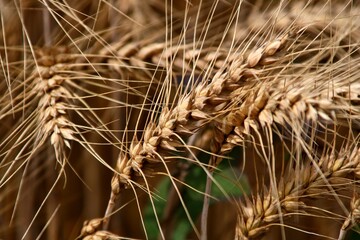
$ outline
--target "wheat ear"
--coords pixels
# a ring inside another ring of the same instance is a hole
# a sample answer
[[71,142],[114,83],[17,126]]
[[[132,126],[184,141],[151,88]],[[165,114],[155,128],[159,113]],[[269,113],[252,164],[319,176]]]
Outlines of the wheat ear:
[[[14,114],[19,120],[14,124],[16,130],[8,136],[5,142],[0,145],[5,146],[10,142],[14,143],[9,150],[4,151],[4,163],[7,158],[11,158],[13,154],[17,151],[16,159],[21,159],[30,160],[36,151],[43,150],[44,145],[48,139],[54,149],[56,159],[63,168],[66,157],[66,147],[70,148],[70,141],[75,139],[74,134],[73,125],[69,118],[69,114],[67,110],[73,98],[73,94],[67,88],[68,74],[64,73],[69,67],[69,62],[75,61],[72,56],[65,47],[56,47],[54,48],[44,48],[38,49],[33,53],[36,58],[35,64],[32,67],[30,75],[26,77],[27,72],[21,74],[26,78],[21,84],[15,85],[12,90],[3,96],[7,100],[0,111],[0,119],[6,119],[10,117]],[[7,178],[17,162],[13,161],[2,178],[1,182],[10,180]],[[17,94],[10,102],[8,98],[13,94]],[[22,110],[24,114],[24,121],[19,116]],[[28,147],[33,144],[32,150]],[[20,133],[18,129],[22,129]]]
[[[277,187],[278,193],[278,198],[273,196],[272,190],[267,191],[260,195],[254,196],[252,201],[248,201],[244,203],[239,203],[239,211],[238,222],[236,230],[236,239],[253,239],[266,232],[270,224],[279,221],[282,215],[286,213],[295,213],[306,210],[306,204],[300,200],[305,197],[310,198],[320,197],[330,190],[323,187],[329,182],[334,190],[343,188],[345,178],[347,183],[351,183],[354,179],[359,179],[360,175],[360,150],[356,148],[353,149],[343,149],[337,154],[333,153],[324,156],[317,160],[309,160],[301,166],[297,175],[293,169],[289,169],[286,176],[280,180]],[[279,203],[281,207],[281,213],[277,212]]]
[[71,121],[69,119],[67,111],[69,99],[70,100],[74,98],[73,94],[64,86],[68,77],[58,74],[59,71],[64,71],[66,67],[63,54],[66,53],[66,48],[56,48],[54,49],[41,49],[36,52],[38,56],[38,67],[34,70],[36,84],[33,90],[40,97],[38,105],[39,111],[38,121],[40,128],[40,139],[50,137],[50,141],[55,150],[56,158],[62,166],[64,165],[65,153],[65,147],[70,148],[70,141],[75,139]]
[[[257,68],[277,61],[273,56],[284,47],[289,35],[285,35],[277,39],[262,46],[257,50],[253,52],[245,59],[240,55],[237,59],[234,59],[228,68],[224,68],[214,76],[209,84],[203,83],[196,87],[188,94],[180,98],[177,106],[171,110],[164,108],[160,115],[158,124],[150,122],[146,128],[143,135],[143,141],[139,142],[133,142],[130,147],[129,154],[121,154],[117,162],[116,169],[111,185],[112,191],[104,220],[108,222],[107,217],[111,212],[116,198],[119,194],[121,189],[130,187],[133,174],[139,173],[145,163],[159,162],[159,150],[172,151],[176,151],[176,147],[181,146],[177,135],[188,135],[210,122],[217,117],[216,113],[224,110],[232,100],[233,95],[244,93],[254,84],[258,83],[256,76],[261,74],[263,70]],[[218,153],[218,145],[210,148],[211,152]]]
[[[231,150],[234,145],[241,145],[244,141],[245,137],[250,135],[252,128],[255,132],[259,132],[266,127],[273,127],[276,131],[276,124],[284,126],[288,125],[301,137],[303,124],[318,124],[318,125],[331,123],[349,126],[348,117],[354,119],[353,125],[357,125],[356,120],[360,113],[360,110],[358,105],[360,85],[357,79],[350,76],[348,82],[343,82],[343,75],[347,70],[345,64],[339,67],[339,72],[333,75],[333,85],[330,90],[327,82],[323,80],[325,75],[320,72],[317,76],[312,74],[281,80],[280,76],[276,81],[264,82],[260,87],[252,89],[250,96],[233,108],[225,119],[226,126],[234,126],[233,131],[227,136],[226,142],[223,146],[221,152],[225,153]],[[350,64],[355,64],[358,62],[355,58]]]
[[[176,147],[180,145],[176,138],[176,134],[188,134],[204,125],[214,118],[213,113],[224,110],[229,102],[233,94],[240,95],[242,90],[245,92],[242,85],[246,85],[246,89],[251,88],[245,84],[247,79],[256,75],[253,68],[259,64],[262,59],[266,59],[264,56],[274,55],[281,47],[282,39],[269,44],[270,48],[264,48],[268,51],[261,50],[249,55],[249,57],[245,63],[238,62],[234,62],[230,70],[213,78],[212,82],[208,85],[202,84],[197,87],[189,94],[181,98],[177,106],[171,110],[164,108],[159,118],[158,124],[153,123],[149,123],[144,132],[143,142],[133,142],[130,148],[129,157],[125,156],[123,160],[119,159],[117,167],[118,172],[116,178],[120,177],[119,182],[119,187],[123,184],[127,185],[127,180],[132,178],[128,175],[133,171],[138,171],[143,165],[145,160],[154,160],[158,157],[156,153],[159,148],[166,150],[175,151]],[[211,149],[212,152],[216,152]]]

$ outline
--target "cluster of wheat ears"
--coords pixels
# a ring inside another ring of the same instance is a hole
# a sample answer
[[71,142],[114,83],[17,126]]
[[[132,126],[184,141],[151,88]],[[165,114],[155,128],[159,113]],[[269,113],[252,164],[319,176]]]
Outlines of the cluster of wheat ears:
[[360,215],[360,151],[359,144],[360,114],[360,6],[357,0],[334,1],[240,0],[93,0],[0,0],[0,239],[217,239],[356,239]]

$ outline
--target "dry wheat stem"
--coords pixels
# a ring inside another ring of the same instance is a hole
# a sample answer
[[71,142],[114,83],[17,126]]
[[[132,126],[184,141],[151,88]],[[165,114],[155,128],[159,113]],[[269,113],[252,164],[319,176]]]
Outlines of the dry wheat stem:
[[[258,194],[254,196],[252,201],[247,201],[239,204],[239,211],[238,222],[236,230],[236,239],[252,239],[266,232],[271,223],[279,221],[283,213],[299,213],[305,210],[306,204],[300,200],[303,198],[314,198],[324,196],[325,192],[331,194],[325,186],[330,183],[333,189],[341,189],[347,184],[352,183],[354,179],[360,179],[360,151],[358,148],[350,149],[346,148],[341,150],[338,154],[333,153],[326,155],[315,161],[311,159],[302,164],[298,172],[292,169],[288,169],[286,176],[282,177],[277,187],[278,197],[274,197],[272,191],[265,191],[262,195]],[[281,213],[278,212],[278,203],[281,207]]]

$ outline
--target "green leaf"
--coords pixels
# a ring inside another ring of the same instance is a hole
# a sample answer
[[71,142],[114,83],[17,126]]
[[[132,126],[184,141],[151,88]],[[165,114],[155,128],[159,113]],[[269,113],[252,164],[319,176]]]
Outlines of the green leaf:
[[[249,193],[249,185],[246,177],[230,165],[230,161],[223,161],[218,171],[214,172],[213,177],[219,186],[213,183],[211,193],[212,196],[225,202],[227,194],[230,197],[240,197],[245,193]],[[207,175],[199,166],[193,165],[190,169],[185,181],[188,185],[201,192],[195,191],[188,187],[184,187],[182,191],[182,197],[189,213],[194,222],[199,218],[202,210],[204,195],[201,193],[205,191],[206,179]],[[179,240],[185,240],[189,234],[193,229],[187,216],[183,206],[179,205],[173,216],[176,222],[176,226],[172,235],[172,239]],[[167,197],[172,183],[169,178],[164,178],[155,189],[156,194],[153,198],[157,216],[161,219],[167,204]],[[144,212],[144,218],[145,226],[149,239],[157,239],[159,235],[159,226],[157,225],[154,210],[150,202],[149,202]],[[212,199],[211,204],[214,204],[216,201]]]

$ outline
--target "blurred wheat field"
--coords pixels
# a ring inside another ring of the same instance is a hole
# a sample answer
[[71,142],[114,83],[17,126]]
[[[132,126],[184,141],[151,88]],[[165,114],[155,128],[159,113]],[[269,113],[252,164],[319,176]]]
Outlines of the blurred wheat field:
[[52,0],[0,0],[0,218],[0,239],[177,239],[358,239],[360,212],[359,182],[360,178],[360,151],[359,146],[360,106],[360,6],[357,0],[334,1],[198,0],[125,0],[121,1],[103,0],[56,1]]

